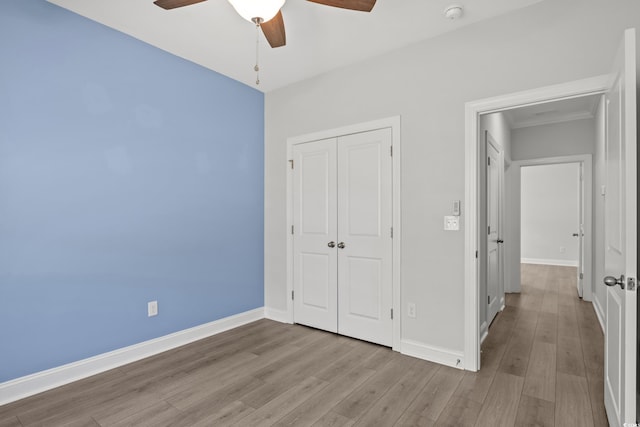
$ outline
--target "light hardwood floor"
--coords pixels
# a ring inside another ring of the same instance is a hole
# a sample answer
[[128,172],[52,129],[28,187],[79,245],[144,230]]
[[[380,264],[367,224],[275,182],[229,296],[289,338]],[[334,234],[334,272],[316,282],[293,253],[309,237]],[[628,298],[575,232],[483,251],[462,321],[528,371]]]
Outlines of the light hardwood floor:
[[578,299],[575,290],[575,268],[523,265],[523,293],[507,295],[507,307],[496,318],[482,347],[482,370],[477,373],[466,372],[401,355],[386,348],[307,328],[264,320],[35,396],[0,407],[0,426],[272,426],[595,426],[607,426],[603,403],[603,335],[591,305]]

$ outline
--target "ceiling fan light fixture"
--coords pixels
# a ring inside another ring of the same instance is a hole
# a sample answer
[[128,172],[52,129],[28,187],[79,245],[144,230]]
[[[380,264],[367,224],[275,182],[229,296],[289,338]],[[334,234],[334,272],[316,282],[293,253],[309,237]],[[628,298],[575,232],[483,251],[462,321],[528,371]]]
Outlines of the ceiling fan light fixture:
[[263,22],[267,22],[274,18],[275,16],[284,4],[286,0],[228,0],[240,16],[250,22],[255,22],[254,18],[260,18]]

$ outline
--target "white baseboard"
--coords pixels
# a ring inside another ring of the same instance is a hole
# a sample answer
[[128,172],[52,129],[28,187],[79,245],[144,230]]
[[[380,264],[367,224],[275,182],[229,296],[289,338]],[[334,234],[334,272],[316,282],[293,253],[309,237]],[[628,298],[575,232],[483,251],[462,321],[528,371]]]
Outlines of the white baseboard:
[[480,327],[480,334],[481,338],[480,339],[480,343],[482,344],[488,335],[488,326],[486,321],[483,321]]
[[578,260],[569,260],[549,259],[527,258],[522,258],[520,263],[527,264],[552,265],[559,266],[578,267]]
[[273,308],[265,307],[265,318],[275,321],[283,323],[290,323],[288,312],[285,310],[279,310]]
[[410,356],[460,369],[464,369],[464,356],[463,352],[454,351],[447,349],[425,345],[421,343],[409,340],[401,340],[401,353]]
[[593,298],[592,304],[593,304],[594,309],[603,333],[604,333],[605,329],[604,315],[604,311],[598,299],[599,298]]
[[5,382],[0,384],[0,405],[5,404],[57,387],[160,353],[240,326],[261,319],[265,317],[265,311],[263,307],[231,316],[181,331],[82,360]]

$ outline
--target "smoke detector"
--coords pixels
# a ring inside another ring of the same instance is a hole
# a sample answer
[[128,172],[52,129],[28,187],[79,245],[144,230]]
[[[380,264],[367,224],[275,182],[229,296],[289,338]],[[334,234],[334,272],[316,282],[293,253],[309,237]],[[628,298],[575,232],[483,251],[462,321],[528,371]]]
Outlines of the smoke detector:
[[444,11],[444,17],[451,20],[455,20],[459,18],[463,15],[463,7],[460,5],[449,5]]

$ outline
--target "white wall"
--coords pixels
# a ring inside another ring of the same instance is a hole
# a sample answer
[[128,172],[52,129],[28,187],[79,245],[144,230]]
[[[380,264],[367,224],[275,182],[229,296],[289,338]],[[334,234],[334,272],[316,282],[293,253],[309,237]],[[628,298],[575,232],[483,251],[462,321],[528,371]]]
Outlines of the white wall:
[[558,157],[582,154],[593,154],[595,150],[595,123],[593,119],[584,119],[558,123],[514,129],[512,131],[512,160],[526,160],[544,157]]
[[548,165],[521,167],[521,252],[522,262],[529,263],[578,266],[578,239],[571,235],[579,231],[579,177],[580,167],[578,163]]
[[402,308],[411,300],[417,304],[417,318],[408,318],[404,309],[401,314],[402,338],[441,351],[462,352],[464,347],[464,222],[460,232],[443,232],[443,215],[450,213],[452,200],[464,200],[464,104],[468,101],[604,74],[608,71],[624,28],[640,25],[640,2],[633,0],[556,0],[541,2],[527,8],[429,40],[268,93],[265,99],[265,304],[270,310],[286,309],[286,166],[286,139],[290,137],[401,114],[402,122]]

